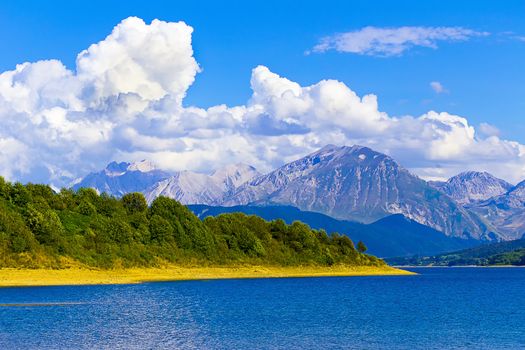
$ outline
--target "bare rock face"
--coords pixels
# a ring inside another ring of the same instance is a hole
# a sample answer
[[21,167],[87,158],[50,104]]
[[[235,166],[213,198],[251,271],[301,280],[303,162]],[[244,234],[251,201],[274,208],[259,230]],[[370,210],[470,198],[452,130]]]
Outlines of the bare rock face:
[[482,202],[467,206],[472,211],[478,214],[479,216],[492,223],[505,239],[509,240],[523,238],[525,237],[525,181],[523,181],[505,193],[494,197]]
[[513,187],[511,184],[486,172],[467,171],[459,174],[451,178],[445,182],[428,182],[434,187],[448,195],[462,205],[468,205],[483,201],[496,196],[504,194]]
[[243,163],[237,163],[239,164],[229,165],[219,169],[213,172],[210,177],[213,181],[215,183],[220,186],[225,194],[229,194],[248,181],[256,177],[261,175],[254,167]]
[[500,238],[493,228],[478,217],[459,205],[452,199],[399,165],[390,157],[362,146],[340,147],[329,145],[316,152],[298,160],[285,165],[265,175],[257,177],[241,186],[223,201],[222,205],[244,205],[249,204],[266,205],[270,204],[291,205],[304,210],[320,212],[341,219],[348,219],[368,223],[392,214],[399,214],[451,236],[489,240]]
[[90,173],[72,187],[75,190],[82,188],[93,188],[99,193],[106,193],[113,196],[120,197],[127,193],[134,192],[141,192],[158,182],[169,177],[171,174],[158,169],[149,161],[143,160],[143,161],[131,163],[123,162],[119,163],[115,162],[108,164],[106,168],[99,172]]
[[235,164],[219,169],[210,175],[197,173],[188,171],[177,172],[172,176],[153,185],[145,191],[145,195],[148,202],[151,202],[159,196],[164,196],[175,199],[184,204],[202,204],[215,205],[221,203],[226,196],[232,193],[241,185],[247,181],[259,175],[260,175],[254,167],[243,164]]
[[120,197],[127,193],[134,192],[140,192],[144,193],[149,203],[159,196],[166,196],[177,200],[184,204],[217,204],[222,202],[225,196],[229,195],[245,182],[260,175],[254,167],[244,164],[230,165],[217,170],[210,175],[187,171],[170,173],[157,169],[153,163],[145,160],[138,162],[131,163],[121,162],[111,162],[103,171],[91,173],[75,184],[72,188],[76,190],[82,187],[92,188],[101,193],[106,193],[113,196]]
[[486,222],[490,222],[493,227],[499,232],[503,239],[509,240],[518,239],[524,236],[525,232],[525,181],[515,186],[514,186],[503,180],[497,178],[486,172],[479,172],[469,171],[457,175],[444,182],[431,182],[431,185],[448,195],[470,211],[476,213],[480,218]]

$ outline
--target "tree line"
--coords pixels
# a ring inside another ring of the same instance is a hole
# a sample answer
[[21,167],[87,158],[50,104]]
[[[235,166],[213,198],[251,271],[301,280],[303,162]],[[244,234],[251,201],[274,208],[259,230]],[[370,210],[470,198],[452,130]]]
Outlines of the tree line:
[[289,225],[282,220],[266,221],[256,216],[237,213],[225,214],[200,220],[187,207],[172,199],[158,196],[149,206],[141,193],[130,193],[118,198],[86,188],[75,191],[64,189],[56,192],[48,185],[11,183],[0,177],[0,267],[60,267],[77,262],[88,266],[104,268],[142,266],[158,266],[166,263],[200,265],[260,264],[285,266],[302,265],[330,266],[335,264],[356,265],[384,265],[383,261],[373,256],[365,254],[366,246],[360,241],[356,247],[348,236],[335,233],[329,234],[322,230],[314,230],[305,224],[297,221]]

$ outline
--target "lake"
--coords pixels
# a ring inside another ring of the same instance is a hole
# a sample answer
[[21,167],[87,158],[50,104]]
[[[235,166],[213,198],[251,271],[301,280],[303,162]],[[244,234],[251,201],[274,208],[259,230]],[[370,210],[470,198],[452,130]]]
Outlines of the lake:
[[413,268],[419,275],[415,276],[225,280],[152,283],[133,285],[0,288],[0,349],[23,348],[46,348],[170,349],[183,348],[214,349],[340,349],[525,349],[525,268]]

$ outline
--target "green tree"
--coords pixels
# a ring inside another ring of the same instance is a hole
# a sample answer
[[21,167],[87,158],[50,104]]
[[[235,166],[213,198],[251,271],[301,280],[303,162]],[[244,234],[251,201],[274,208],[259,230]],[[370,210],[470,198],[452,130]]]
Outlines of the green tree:
[[208,256],[211,256],[216,247],[215,241],[213,236],[203,222],[196,217],[189,209],[178,202],[172,199],[166,197],[160,196],[153,201],[150,207],[149,216],[158,215],[164,218],[170,222],[174,229],[174,234],[177,245],[184,249],[191,249]]
[[359,241],[357,245],[357,248],[360,253],[363,253],[367,251],[367,248],[365,244],[361,241]]
[[142,193],[135,192],[133,193],[129,193],[125,195],[121,199],[124,207],[128,213],[128,214],[132,214],[140,212],[144,212],[148,207],[145,197]]
[[[324,230],[313,230],[306,224],[297,221],[288,226],[282,219],[268,222],[257,216],[235,213],[209,217],[202,221],[185,206],[175,200],[160,196],[148,207],[143,195],[139,193],[128,194],[119,199],[104,193],[99,195],[93,189],[81,189],[76,192],[64,189],[57,193],[48,186],[31,184],[23,185],[19,183],[11,184],[0,178],[0,266],[48,266],[54,262],[59,266],[63,256],[90,266],[104,267],[121,266],[147,266],[164,261],[183,263],[187,262],[207,264],[261,264],[284,265],[383,264],[382,260],[363,254],[358,254],[352,242],[347,236],[336,234],[328,235]],[[499,257],[497,261],[519,262],[521,255],[515,254]],[[360,241],[357,248],[361,252],[367,251],[364,244]]]
[[4,178],[1,175],[0,177],[0,197],[5,198],[5,199],[9,198],[10,188],[10,183],[6,182]]
[[77,195],[79,199],[84,199],[90,202],[91,203],[96,204],[98,200],[99,196],[97,192],[92,188],[81,188],[77,191]]
[[95,205],[92,204],[89,200],[85,199],[81,199],[79,204],[78,207],[78,212],[83,215],[88,216],[92,216],[96,214],[97,212]]
[[150,219],[150,226],[151,240],[159,243],[170,242],[174,242],[174,230],[172,226],[169,221],[160,216],[155,214]]
[[14,186],[11,187],[11,191],[10,196],[12,203],[16,205],[21,207],[25,206],[29,203],[31,202],[31,195],[27,188],[20,183],[16,182]]
[[5,243],[9,250],[15,253],[20,253],[33,250],[37,244],[32,233],[25,224],[24,220],[19,213],[16,212],[11,209],[2,201],[0,201],[0,237],[4,237],[8,240]]
[[25,214],[28,226],[31,230],[36,238],[40,243],[60,249],[64,248],[58,243],[61,243],[61,239],[64,234],[64,229],[60,220],[55,211],[49,210],[42,212],[39,211],[30,204],[26,208]]
[[132,230],[129,224],[124,220],[120,218],[112,218],[107,222],[106,227],[109,236],[112,241],[123,244],[131,242],[132,238]]

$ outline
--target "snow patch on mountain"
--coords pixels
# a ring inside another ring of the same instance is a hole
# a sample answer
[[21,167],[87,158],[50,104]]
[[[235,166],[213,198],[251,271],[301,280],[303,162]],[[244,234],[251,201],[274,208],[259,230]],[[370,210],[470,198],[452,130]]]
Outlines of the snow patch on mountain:
[[130,171],[151,172],[157,169],[156,165],[152,162],[148,160],[143,160],[141,161],[130,163],[126,170]]
[[145,191],[145,195],[148,202],[151,202],[159,196],[164,196],[175,199],[184,204],[201,204],[216,205],[222,203],[224,197],[233,192],[238,187],[254,177],[260,175],[254,167],[242,163],[231,165],[217,170],[210,175],[186,171],[178,172],[169,178],[154,185]]
[[229,192],[237,188],[241,185],[252,179],[257,176],[261,175],[254,167],[243,163],[237,163],[239,164],[230,165],[226,166],[215,171],[210,175],[213,181],[222,187],[225,192]]

